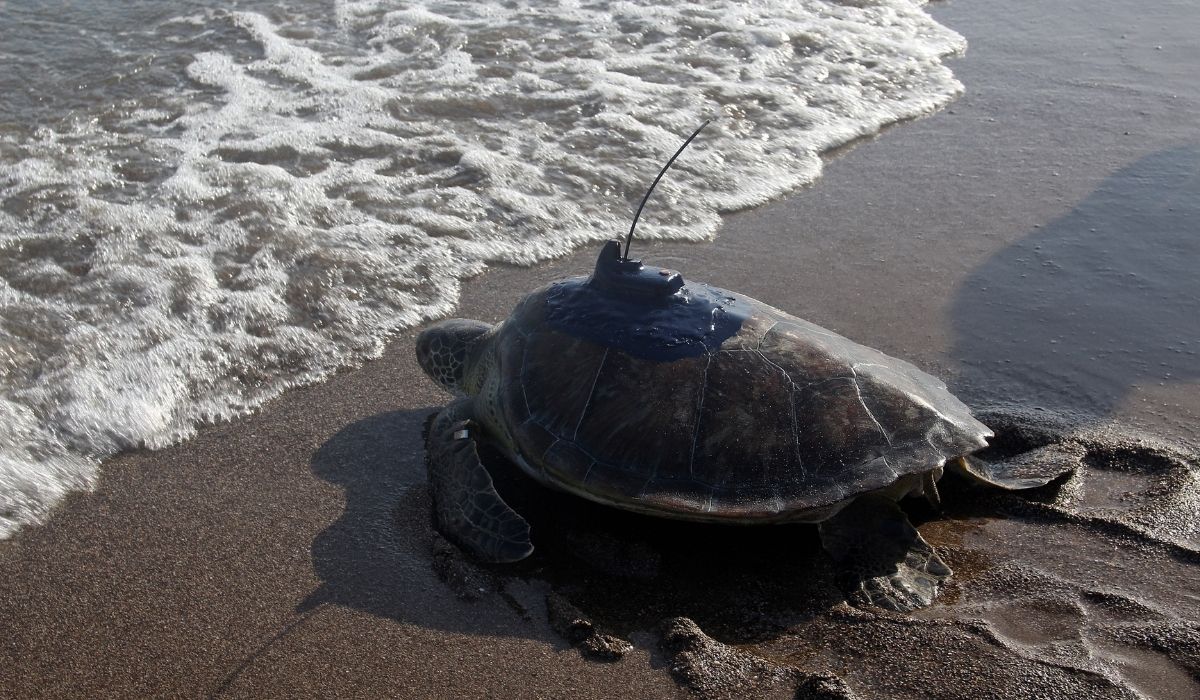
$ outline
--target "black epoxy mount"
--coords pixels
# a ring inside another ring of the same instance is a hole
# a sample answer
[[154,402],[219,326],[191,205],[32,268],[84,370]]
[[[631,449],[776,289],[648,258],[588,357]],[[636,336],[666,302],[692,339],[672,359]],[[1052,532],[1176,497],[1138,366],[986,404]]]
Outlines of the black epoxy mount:
[[752,312],[752,301],[731,292],[704,284],[687,285],[678,272],[646,265],[627,257],[640,214],[658,182],[688,145],[711,120],[706,120],[688,137],[660,171],[643,198],[634,216],[623,251],[619,240],[610,240],[604,244],[591,277],[572,278],[551,285],[545,296],[545,319],[554,330],[641,358],[656,361],[672,361],[716,351],[724,341],[735,335]]
[[642,358],[657,361],[671,361],[715,351],[726,340],[736,334],[752,312],[751,302],[733,292],[703,284],[686,284],[680,273],[621,258],[619,241],[613,240],[604,244],[592,276],[571,278],[551,285],[545,296],[545,318],[555,330]]

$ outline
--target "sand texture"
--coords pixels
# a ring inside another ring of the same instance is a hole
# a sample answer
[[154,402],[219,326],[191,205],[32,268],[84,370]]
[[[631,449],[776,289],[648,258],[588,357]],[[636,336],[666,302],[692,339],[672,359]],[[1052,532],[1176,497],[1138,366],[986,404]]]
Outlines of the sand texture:
[[[647,261],[757,298],[938,374],[998,433],[984,460],[1068,460],[1072,475],[1025,496],[981,491],[946,477],[942,511],[912,505],[913,521],[957,573],[938,602],[919,614],[902,615],[848,606],[811,526],[731,528],[662,522],[613,512],[538,488],[491,459],[501,492],[530,519],[537,552],[512,567],[480,567],[463,558],[432,529],[421,433],[425,418],[448,399],[415,366],[412,332],[397,335],[382,358],[270,403],[252,417],[209,428],[177,448],[124,454],[105,463],[97,491],[69,497],[48,522],[0,543],[0,697],[793,698],[1192,698],[1200,696],[1200,538],[1195,429],[1200,408],[1200,331],[1194,268],[1200,212],[1200,92],[1192,74],[1200,61],[1200,8],[1183,0],[1126,8],[1115,2],[997,3],[960,0],[931,10],[970,41],[970,53],[952,64],[968,93],[937,116],[901,125],[836,156],[817,185],[773,205],[731,216],[713,245],[641,245]],[[493,322],[504,317],[524,292],[558,277],[589,272],[596,252],[589,249],[536,268],[495,268],[467,283],[459,315]]]

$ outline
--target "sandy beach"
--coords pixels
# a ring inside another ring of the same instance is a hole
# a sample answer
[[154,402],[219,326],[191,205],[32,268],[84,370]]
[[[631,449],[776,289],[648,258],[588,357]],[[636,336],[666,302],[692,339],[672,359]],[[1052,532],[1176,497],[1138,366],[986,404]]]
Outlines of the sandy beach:
[[[1200,696],[1200,538],[1195,430],[1200,418],[1200,282],[1194,272],[1200,249],[1200,6],[1181,0],[1129,7],[1120,2],[954,2],[931,5],[935,18],[968,38],[969,53],[950,64],[968,92],[936,116],[899,124],[833,155],[816,185],[768,206],[729,215],[713,244],[634,244],[645,261],[749,295],[938,374],[1015,449],[1062,443],[1079,455],[1081,472],[1060,490],[1026,499],[980,495],[949,484],[944,513],[917,513],[921,531],[959,573],[941,601],[915,617],[858,611],[841,599],[811,528],[737,529],[671,527],[586,507],[507,478],[500,485],[529,506],[539,555],[516,568],[480,569],[453,556],[432,530],[421,433],[424,420],[448,399],[417,367],[412,350],[417,329],[396,335],[381,358],[271,402],[251,417],[207,428],[175,448],[125,453],[104,463],[97,491],[69,496],[47,522],[0,543],[0,695],[7,697],[390,697],[402,698],[811,697],[910,698],[1004,697],[1191,698]],[[466,283],[457,316],[498,322],[525,292],[556,278],[589,273],[597,252],[591,248],[534,268],[493,268]],[[619,660],[598,660],[561,632],[563,608],[630,646]]]

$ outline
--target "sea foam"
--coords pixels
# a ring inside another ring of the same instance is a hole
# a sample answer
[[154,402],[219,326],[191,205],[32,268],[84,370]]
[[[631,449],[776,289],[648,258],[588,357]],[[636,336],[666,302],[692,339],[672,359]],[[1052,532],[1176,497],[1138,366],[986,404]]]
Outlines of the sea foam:
[[638,232],[646,238],[700,241],[714,237],[721,212],[758,205],[817,178],[823,152],[900,120],[935,111],[962,90],[941,59],[966,48],[963,38],[932,20],[915,0],[766,0],[758,2],[436,3],[339,2],[335,17],[302,19],[215,10],[154,26],[156,41],[185,55],[176,82],[149,79],[136,95],[67,115],[52,125],[0,129],[0,462],[0,537],[41,518],[66,492],[94,486],[99,460],[126,448],[158,448],[188,437],[197,425],[240,415],[285,390],[379,354],[390,332],[451,312],[462,280],[494,262],[528,264],[621,234],[646,184],[685,134],[707,117],[717,118],[659,188]]

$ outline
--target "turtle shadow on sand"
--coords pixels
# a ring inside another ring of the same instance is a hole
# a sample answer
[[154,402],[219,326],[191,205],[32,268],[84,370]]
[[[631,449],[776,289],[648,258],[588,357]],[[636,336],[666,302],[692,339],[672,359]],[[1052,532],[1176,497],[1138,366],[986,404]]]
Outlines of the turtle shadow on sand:
[[341,605],[381,617],[428,626],[473,631],[469,621],[442,612],[440,585],[429,566],[430,508],[422,442],[422,427],[432,408],[381,413],[345,426],[313,454],[310,466],[319,477],[344,489],[345,509],[341,516],[314,539],[311,549],[314,571],[323,583],[298,607],[301,614],[322,604]]
[[[505,578],[540,580],[565,591],[579,604],[601,609],[615,631],[624,634],[673,614],[686,614],[727,633],[729,638],[750,640],[767,636],[785,608],[801,614],[815,601],[840,596],[830,580],[833,568],[825,561],[814,528],[805,525],[764,528],[721,527],[668,522],[606,508],[535,484],[495,454],[484,454],[499,490],[533,522],[538,550],[531,559],[517,565],[485,567],[446,552],[450,548],[433,529],[421,429],[433,408],[380,414],[346,426],[317,450],[312,459],[313,472],[345,490],[345,512],[312,541],[312,561],[322,585],[299,606],[301,613],[325,602],[420,625],[470,632],[479,629],[467,618],[439,612],[448,598],[477,598],[501,590]],[[738,601],[731,606],[728,591],[739,591]]]
[[988,259],[965,280],[951,310],[958,341],[950,354],[962,362],[979,393],[1018,396],[1050,406],[1069,406],[1107,417],[1125,399],[1131,387],[1200,380],[1200,164],[1200,146],[1188,146],[1155,152],[1115,172],[1065,216],[1037,230]]

